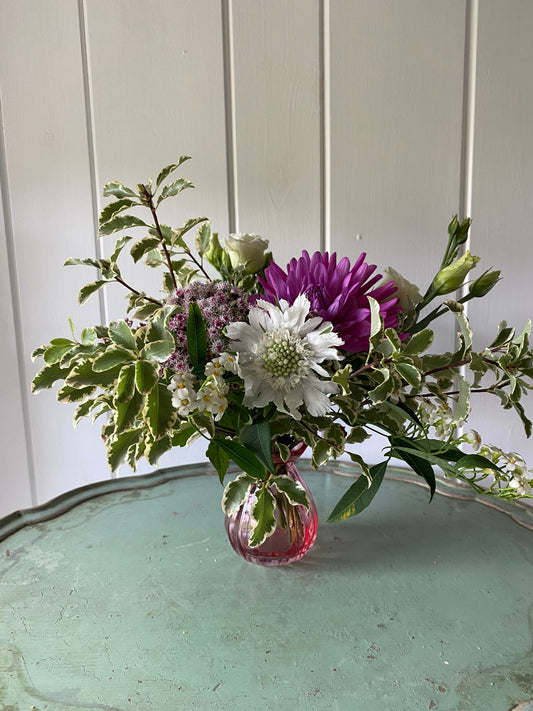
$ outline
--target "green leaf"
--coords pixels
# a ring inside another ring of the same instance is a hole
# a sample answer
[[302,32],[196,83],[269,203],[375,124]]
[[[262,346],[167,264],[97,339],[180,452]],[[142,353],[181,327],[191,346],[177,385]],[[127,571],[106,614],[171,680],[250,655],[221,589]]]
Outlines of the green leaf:
[[95,259],[87,258],[79,259],[81,258],[69,258],[64,262],[63,266],[80,265],[88,266],[92,266],[100,270],[100,261]]
[[172,445],[176,447],[183,447],[188,445],[195,439],[200,436],[198,432],[196,427],[192,424],[184,423],[179,429],[178,431],[173,433],[172,438]]
[[124,247],[132,240],[132,236],[124,235],[117,240],[114,247],[114,250],[110,258],[110,263],[116,263],[117,260]]
[[401,449],[401,451],[396,448],[393,451],[397,453],[409,466],[414,472],[425,480],[430,489],[430,502],[432,501],[436,488],[436,482],[433,468],[429,462],[423,457],[419,457],[414,451],[407,448]]
[[133,427],[140,415],[144,402],[144,396],[134,390],[132,397],[127,400],[116,402],[115,433],[119,434]]
[[424,329],[410,338],[403,351],[403,355],[412,355],[419,354],[427,350],[432,343],[434,338],[433,330],[428,329]]
[[65,379],[66,384],[76,388],[90,386],[98,386],[103,388],[107,388],[114,383],[118,376],[119,372],[118,368],[109,369],[103,372],[94,372],[91,360],[84,360],[76,364],[70,371],[68,375]]
[[156,440],[151,440],[147,445],[145,452],[145,456],[149,464],[153,466],[157,465],[160,457],[172,448],[172,441],[169,435],[166,435]]
[[195,188],[192,182],[188,180],[184,179],[178,179],[163,188],[157,201],[157,205],[159,205],[161,201],[169,197],[175,196],[185,189],[190,188]]
[[145,430],[140,427],[122,433],[115,437],[108,446],[107,451],[107,455],[108,463],[112,471],[116,471],[119,466],[127,461],[130,449],[136,445],[141,439]]
[[309,499],[307,493],[301,483],[294,480],[284,475],[273,477],[272,482],[278,491],[283,493],[292,505],[301,505],[308,509],[309,509]]
[[80,291],[78,297],[78,302],[80,306],[85,303],[91,295],[108,283],[108,280],[98,280],[84,286]]
[[380,487],[386,471],[387,465],[386,461],[370,467],[372,481],[369,487],[368,483],[368,479],[362,474],[351,487],[347,491],[335,506],[328,519],[328,523],[345,520],[354,515],[361,513],[370,504]]
[[190,156],[184,156],[186,155],[180,157],[177,164],[172,164],[162,169],[159,174],[156,180],[156,191],[163,181],[175,170],[182,165],[182,163],[190,159]]
[[147,360],[159,362],[163,362],[171,356],[175,349],[175,345],[166,341],[157,341],[150,343],[143,348],[141,352],[142,357]]
[[138,391],[145,394],[151,391],[152,389],[158,381],[158,372],[159,368],[156,362],[140,360],[135,363],[135,384]]
[[312,452],[312,464],[313,468],[318,468],[324,465],[329,460],[330,456],[330,447],[328,443],[322,439],[320,439],[313,445]]
[[198,229],[195,241],[195,245],[199,255],[203,257],[209,245],[211,234],[211,229],[209,223],[205,223]]
[[128,198],[124,198],[110,203],[102,209],[99,218],[99,223],[100,227],[111,219],[116,215],[128,208],[139,204],[138,201]]
[[207,351],[207,342],[206,329],[198,303],[194,302],[189,305],[189,311],[187,327],[187,343],[188,353],[194,369],[203,369],[206,361]]
[[368,303],[370,310],[371,323],[370,326],[370,336],[369,340],[371,348],[369,349],[369,353],[380,344],[383,337],[383,324],[380,312],[380,304],[373,298],[369,296],[368,299]]
[[130,362],[134,357],[131,352],[120,349],[111,349],[95,359],[93,363],[93,370],[96,372],[102,372],[123,364]]
[[103,189],[103,193],[104,197],[114,196],[120,198],[132,197],[136,198],[136,193],[128,187],[124,186],[122,182],[117,181],[113,181],[104,185]]
[[133,397],[135,390],[135,363],[129,363],[121,368],[116,389],[116,400],[119,402],[126,402]]
[[222,449],[218,445],[215,441],[211,440],[207,448],[206,453],[210,461],[213,465],[219,477],[220,482],[223,483],[224,478],[230,461],[227,453]]
[[44,360],[47,364],[51,365],[60,361],[63,357],[65,355],[71,351],[75,344],[70,341],[66,341],[66,344],[60,345],[52,345],[46,348],[43,354]]
[[158,247],[160,243],[159,238],[147,236],[135,243],[131,248],[130,253],[134,261],[134,262],[138,262],[147,252]]
[[32,393],[37,393],[44,389],[49,389],[58,380],[64,380],[69,373],[69,370],[65,368],[61,368],[58,363],[53,363],[42,368],[34,377],[31,388]]
[[245,447],[238,443],[232,440],[219,438],[215,438],[213,441],[224,450],[235,464],[244,470],[245,472],[258,479],[264,480],[267,475],[266,469],[259,459]]
[[410,385],[414,387],[418,387],[421,383],[421,375],[419,370],[413,365],[406,363],[400,362],[396,362],[396,368],[399,373],[404,380]]
[[272,458],[272,446],[270,426],[269,421],[265,420],[261,422],[243,426],[239,434],[239,442],[251,451],[270,473],[275,474],[274,464]]
[[80,389],[65,385],[58,390],[57,397],[58,401],[62,402],[71,403],[78,402],[93,394],[95,390],[95,387],[88,387]]
[[256,500],[251,510],[251,517],[254,523],[249,542],[249,547],[258,547],[273,533],[276,527],[276,520],[274,516],[275,504],[275,500],[273,494],[264,486],[256,492]]
[[245,473],[241,473],[233,480],[228,483],[224,490],[222,498],[222,509],[227,516],[233,515],[246,500],[255,481],[252,477]]
[[136,343],[135,338],[128,324],[124,320],[120,320],[109,325],[109,336],[115,345],[134,352],[136,351]]
[[95,344],[97,340],[98,336],[97,335],[96,328],[92,327],[87,327],[82,330],[81,335],[81,341],[83,346],[91,346]]
[[456,377],[458,378],[459,392],[454,412],[452,423],[454,424],[466,420],[470,412],[471,407],[470,402],[470,385],[466,379],[460,374]]
[[148,228],[149,225],[139,218],[133,215],[125,215],[123,216],[115,217],[101,226],[99,232],[100,235],[108,235],[124,229],[140,226]]
[[164,383],[158,383],[150,392],[147,398],[144,415],[152,436],[157,439],[166,434],[171,429],[177,418],[177,412],[172,404],[172,395]]

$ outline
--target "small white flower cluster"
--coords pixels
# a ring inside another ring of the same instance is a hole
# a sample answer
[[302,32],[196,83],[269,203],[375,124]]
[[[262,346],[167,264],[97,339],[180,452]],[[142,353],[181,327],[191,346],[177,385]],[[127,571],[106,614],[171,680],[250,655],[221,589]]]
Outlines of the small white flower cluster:
[[228,406],[227,394],[229,387],[223,376],[225,371],[236,373],[238,364],[236,356],[227,353],[223,353],[216,358],[207,363],[205,369],[206,379],[198,386],[198,382],[194,375],[188,372],[179,372],[174,375],[168,387],[173,394],[172,403],[177,410],[180,417],[185,418],[192,413],[198,411],[211,413],[216,421],[220,420]]
[[484,445],[479,452],[491,461],[502,470],[507,476],[502,477],[501,472],[493,471],[495,478],[506,478],[509,487],[516,490],[517,496],[529,496],[533,494],[533,470],[528,470],[527,465],[523,458],[518,453],[512,452],[506,453],[496,447],[488,445]]
[[422,400],[419,407],[418,414],[423,424],[427,427],[433,427],[435,431],[435,437],[443,441],[447,440],[452,436],[455,429],[461,427],[463,423],[455,421],[452,410],[446,405],[442,403],[438,405],[431,401],[427,400]]

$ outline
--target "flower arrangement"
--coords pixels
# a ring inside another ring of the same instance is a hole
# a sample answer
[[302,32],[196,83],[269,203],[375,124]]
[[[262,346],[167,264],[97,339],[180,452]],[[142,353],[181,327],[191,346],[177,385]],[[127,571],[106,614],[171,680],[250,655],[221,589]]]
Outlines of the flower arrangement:
[[[519,336],[503,321],[492,343],[479,352],[472,349],[472,332],[462,304],[485,296],[499,280],[500,273],[491,269],[468,281],[479,258],[461,250],[467,239],[470,220],[452,219],[441,267],[424,293],[391,268],[383,279],[361,254],[353,264],[332,254],[304,253],[283,268],[273,260],[267,241],[256,235],[231,235],[222,245],[206,218],[189,219],[177,230],[158,221],[159,204],[194,186],[187,179],[168,180],[188,157],[161,170],[156,181],[130,188],[117,181],[106,184],[103,195],[113,199],[100,213],[100,236],[121,233],[109,258],[68,259],[66,264],[96,267],[99,277],[79,291],[80,304],[105,285],[118,281],[129,293],[125,319],[85,328],[77,339],[71,322],[72,338],[56,338],[32,353],[46,362],[33,381],[34,393],[59,381],[58,400],[77,404],[74,419],[105,416],[102,433],[112,471],[125,462],[134,469],[141,456],[154,466],[164,452],[205,437],[207,455],[223,484],[231,460],[243,471],[224,487],[223,508],[229,516],[242,505],[252,488],[255,494],[249,545],[260,546],[274,531],[283,502],[309,507],[307,489],[285,476],[280,466],[302,442],[309,447],[314,469],[346,453],[362,472],[332,511],[329,521],[343,520],[365,509],[377,493],[391,459],[401,460],[427,483],[432,498],[436,485],[435,469],[465,482],[479,492],[505,499],[533,496],[532,475],[520,455],[482,444],[476,432],[463,433],[475,392],[498,396],[504,409],[515,409],[529,437],[532,428],[520,400],[532,386],[533,360],[529,344],[530,322]],[[154,297],[126,283],[118,263],[127,245],[134,263],[143,259],[150,268],[163,268],[162,294]],[[455,352],[430,353],[434,322],[446,315],[456,320],[458,334]],[[377,432],[385,437],[383,461],[371,467],[351,448]],[[123,232],[138,227],[143,235],[138,241]],[[150,217],[148,222],[129,211],[144,208]],[[194,250],[188,239],[195,229]],[[462,289],[460,299],[448,296]]]

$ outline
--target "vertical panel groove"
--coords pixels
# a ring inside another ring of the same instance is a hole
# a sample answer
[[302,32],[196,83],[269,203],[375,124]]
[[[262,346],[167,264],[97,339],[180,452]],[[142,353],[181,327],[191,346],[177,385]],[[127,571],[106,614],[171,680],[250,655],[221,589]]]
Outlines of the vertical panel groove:
[[466,7],[464,74],[462,121],[462,136],[459,213],[461,219],[471,216],[474,136],[476,78],[477,60],[478,5],[478,0],[466,0]]
[[[92,89],[89,54],[86,27],[86,17],[85,0],[78,0],[78,11],[80,38],[80,47],[83,81],[88,157],[91,191],[91,208],[93,219],[94,249],[97,258],[103,258],[101,243],[98,239],[98,226],[99,204],[98,196],[99,190],[97,183],[97,165],[95,143],[94,117],[92,107]],[[108,323],[107,291],[101,288],[98,292],[100,317],[102,323]]]
[[331,222],[330,218],[331,194],[331,187],[330,118],[330,11],[329,0],[320,0],[319,37],[320,46],[319,51],[320,111],[320,240],[320,247],[322,251],[331,251]]
[[35,461],[29,402],[29,376],[26,366],[25,347],[22,330],[22,322],[15,249],[14,244],[14,234],[7,164],[7,154],[5,140],[2,104],[0,96],[0,184],[5,227],[7,257],[15,335],[15,341],[17,353],[18,377],[21,399],[22,414],[24,427],[26,452],[30,491],[32,507],[39,504],[39,495],[35,467]]
[[233,23],[232,0],[222,0],[222,34],[225,112],[226,150],[228,204],[228,224],[230,233],[239,232],[238,221],[238,195],[237,172],[237,152],[235,117],[235,89],[233,41]]

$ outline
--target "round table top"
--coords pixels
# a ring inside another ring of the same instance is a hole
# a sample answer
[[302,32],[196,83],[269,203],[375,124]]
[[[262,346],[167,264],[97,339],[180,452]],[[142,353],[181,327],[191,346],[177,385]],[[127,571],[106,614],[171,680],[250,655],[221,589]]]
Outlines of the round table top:
[[316,499],[320,523],[316,545],[302,561],[283,568],[265,568],[245,562],[232,551],[224,532],[220,483],[204,464],[159,471],[147,476],[112,480],[71,492],[40,508],[21,512],[0,521],[0,707],[5,709],[32,711],[124,711],[255,710],[332,711],[506,711],[521,704],[530,710],[533,696],[532,605],[533,577],[533,510],[518,504],[482,505],[468,489],[444,482],[430,505],[427,488],[413,485],[415,478],[396,470],[389,474],[369,510],[343,523],[325,524],[325,519],[358,472],[350,463],[337,463],[316,473],[303,460],[300,468]]

